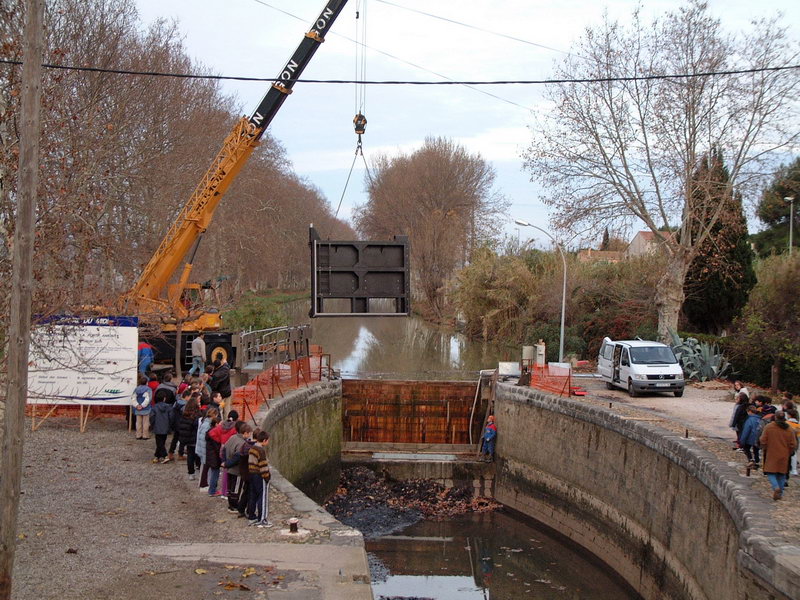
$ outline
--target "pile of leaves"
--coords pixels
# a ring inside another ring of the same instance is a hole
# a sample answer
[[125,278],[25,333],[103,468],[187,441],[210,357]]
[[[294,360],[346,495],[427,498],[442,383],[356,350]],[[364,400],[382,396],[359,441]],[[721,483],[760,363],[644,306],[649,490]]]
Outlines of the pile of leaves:
[[339,486],[334,494],[325,504],[325,508],[339,520],[362,531],[366,536],[387,535],[386,531],[401,529],[421,519],[442,520],[470,512],[483,512],[497,509],[501,505],[487,498],[472,498],[470,488],[448,488],[430,479],[415,479],[403,481],[394,481],[378,475],[366,467],[355,467],[342,472]]

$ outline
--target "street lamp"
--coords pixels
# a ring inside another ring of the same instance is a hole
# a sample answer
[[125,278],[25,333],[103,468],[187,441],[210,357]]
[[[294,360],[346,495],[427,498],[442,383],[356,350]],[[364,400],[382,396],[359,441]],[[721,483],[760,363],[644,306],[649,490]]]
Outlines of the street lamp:
[[793,222],[794,218],[793,203],[795,199],[794,195],[789,197],[784,197],[784,201],[788,202],[790,204],[789,217],[789,256],[793,255],[792,254],[793,238]]
[[563,362],[564,358],[565,313],[566,292],[567,274],[567,265],[565,255],[561,245],[552,235],[545,230],[524,220],[515,219],[514,221],[517,225],[529,227],[533,228],[543,233],[552,240],[558,249],[562,259],[563,267],[563,281],[562,292],[561,315],[560,331],[559,352],[559,362]]

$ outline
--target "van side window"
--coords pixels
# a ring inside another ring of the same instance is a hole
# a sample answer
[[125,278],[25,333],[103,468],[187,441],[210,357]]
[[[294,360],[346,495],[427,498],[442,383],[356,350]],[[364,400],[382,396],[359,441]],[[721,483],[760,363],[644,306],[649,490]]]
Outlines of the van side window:
[[602,354],[605,359],[611,360],[613,356],[613,345],[611,344],[604,344],[602,351]]
[[629,352],[627,348],[626,347],[623,351],[621,358],[621,364],[629,366],[630,364]]

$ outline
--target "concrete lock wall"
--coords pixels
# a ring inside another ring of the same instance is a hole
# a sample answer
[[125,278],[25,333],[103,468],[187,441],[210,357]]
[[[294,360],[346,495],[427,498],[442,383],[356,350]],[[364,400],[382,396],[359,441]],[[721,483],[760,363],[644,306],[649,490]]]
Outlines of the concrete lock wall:
[[284,397],[270,400],[270,406],[260,426],[270,433],[269,457],[270,463],[275,465],[284,477],[295,485],[304,489],[312,486],[312,480],[320,478],[320,474],[331,473],[337,480],[340,467],[342,439],[341,408],[341,381],[319,383],[289,393]]
[[781,541],[767,517],[767,503],[741,481],[740,474],[692,442],[648,424],[630,420],[599,407],[547,395],[532,389],[499,384],[495,407],[499,432],[495,499],[552,527],[603,559],[632,585],[644,598],[682,598],[715,600],[723,598],[800,598],[800,549]]

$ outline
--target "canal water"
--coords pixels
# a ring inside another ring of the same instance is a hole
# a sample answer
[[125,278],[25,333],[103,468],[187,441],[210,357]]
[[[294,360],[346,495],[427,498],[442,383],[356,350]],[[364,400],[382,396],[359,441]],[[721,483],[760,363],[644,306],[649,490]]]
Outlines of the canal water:
[[441,380],[477,379],[477,372],[482,369],[496,368],[498,361],[519,361],[521,349],[471,341],[462,335],[433,326],[416,316],[404,317],[335,317],[308,319],[309,304],[306,300],[287,305],[289,323],[296,324],[310,323],[313,328],[312,343],[321,345],[326,353],[331,354],[332,366],[346,378]]
[[414,598],[445,600],[579,599],[628,600],[639,597],[622,579],[591,555],[521,514],[505,510],[492,513],[471,514],[443,522],[422,521],[396,534],[367,541],[373,584],[375,599]]
[[[475,600],[532,598],[539,599],[630,599],[638,597],[617,575],[591,554],[519,513],[506,509],[492,513],[470,514],[443,522],[421,521],[392,535],[366,541],[370,559],[375,599]],[[476,379],[479,370],[496,368],[498,361],[518,361],[520,349],[470,341],[463,336],[431,325],[418,317],[345,317],[308,319],[308,302],[294,302],[286,308],[292,324],[312,323],[313,329],[312,343],[321,345],[331,356],[333,366],[345,378],[434,380]]]

